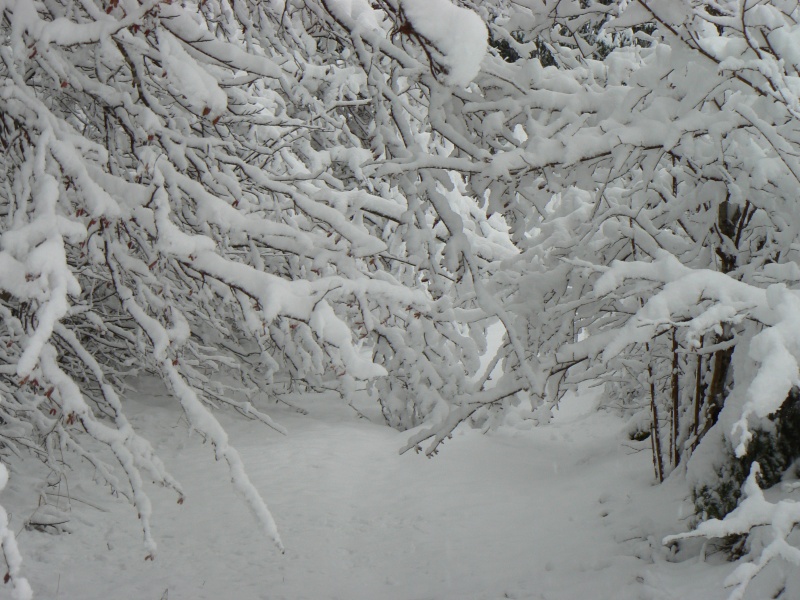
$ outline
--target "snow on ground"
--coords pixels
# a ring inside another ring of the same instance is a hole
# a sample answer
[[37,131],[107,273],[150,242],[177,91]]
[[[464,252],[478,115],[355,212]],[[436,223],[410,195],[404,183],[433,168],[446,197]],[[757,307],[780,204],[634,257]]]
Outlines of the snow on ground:
[[416,454],[397,455],[408,435],[380,425],[375,409],[368,413],[374,424],[331,395],[298,399],[309,414],[304,416],[283,405],[271,405],[270,413],[291,431],[285,438],[259,424],[228,415],[221,416],[256,486],[265,496],[280,528],[287,554],[278,554],[232,489],[225,466],[214,462],[211,449],[188,431],[185,421],[158,387],[142,385],[142,400],[131,404],[131,421],[150,435],[157,450],[184,486],[187,496],[182,506],[165,490],[151,489],[158,554],[154,562],[145,561],[137,518],[128,504],[97,489],[87,468],[77,468],[67,476],[73,509],[67,514],[69,533],[58,535],[23,529],[21,524],[39,509],[30,479],[14,474],[1,502],[13,513],[11,522],[23,553],[23,566],[38,598],[170,600],[198,599],[489,600],[508,598],[547,600],[614,600],[719,599],[727,597],[720,583],[733,566],[720,560],[673,562],[658,540],[686,524],[685,483],[653,486],[650,454],[625,447],[621,419],[597,410],[592,395],[566,399],[551,425],[527,431],[508,429],[486,435],[462,427],[433,460]]

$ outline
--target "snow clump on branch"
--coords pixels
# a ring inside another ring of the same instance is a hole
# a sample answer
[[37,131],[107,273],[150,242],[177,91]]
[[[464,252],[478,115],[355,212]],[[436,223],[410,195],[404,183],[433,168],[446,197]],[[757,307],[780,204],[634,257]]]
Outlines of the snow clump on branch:
[[461,87],[467,86],[478,74],[481,62],[486,54],[488,42],[488,33],[485,23],[476,13],[468,9],[456,6],[448,0],[402,0],[401,6],[405,15],[416,33],[428,39],[443,56],[442,61],[447,68],[446,82],[451,85]]
[[[15,600],[30,600],[33,596],[32,590],[28,580],[20,575],[22,558],[17,546],[15,535],[9,527],[9,516],[4,507],[0,506],[0,543],[8,568],[5,583],[11,581],[13,588],[11,597]],[[0,463],[0,492],[5,488],[9,478],[8,470],[4,464]]]

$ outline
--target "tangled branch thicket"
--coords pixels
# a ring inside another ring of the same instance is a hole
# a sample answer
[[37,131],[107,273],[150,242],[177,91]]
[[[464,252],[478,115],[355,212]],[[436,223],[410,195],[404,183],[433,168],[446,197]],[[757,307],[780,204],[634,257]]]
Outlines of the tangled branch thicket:
[[[731,461],[754,456],[751,443],[791,402],[800,378],[797,209],[800,79],[795,51],[800,33],[797,3],[681,0],[505,2],[367,0],[0,0],[0,436],[8,457],[31,452],[58,473],[60,452],[91,462],[111,490],[127,496],[141,516],[148,557],[155,553],[145,478],[183,492],[125,413],[127,385],[140,374],[159,376],[182,407],[192,427],[206,436],[269,537],[281,548],[275,523],[210,408],[226,406],[279,431],[262,402],[293,390],[333,390],[345,397],[364,387],[380,402],[387,424],[401,429],[426,424],[407,444],[432,455],[460,422],[492,427],[511,411],[544,424],[565,390],[589,380],[605,384],[607,399],[633,415],[631,438],[650,445],[658,480],[684,464],[702,512],[712,509],[701,492],[731,482]],[[477,373],[491,324],[501,323],[505,337],[485,372]],[[425,26],[425,11],[447,11],[455,33],[449,37]],[[784,468],[800,453],[789,443]],[[459,39],[476,39],[477,54]]]

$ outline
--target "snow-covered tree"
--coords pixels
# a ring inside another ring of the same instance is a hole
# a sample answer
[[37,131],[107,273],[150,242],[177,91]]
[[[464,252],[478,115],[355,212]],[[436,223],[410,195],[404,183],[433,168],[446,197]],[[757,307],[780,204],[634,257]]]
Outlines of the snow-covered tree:
[[[16,455],[28,449],[63,476],[61,454],[90,462],[113,493],[128,497],[141,519],[148,559],[156,554],[145,480],[172,488],[182,503],[183,491],[145,439],[125,417],[125,393],[136,375],[159,376],[197,430],[229,466],[233,483],[277,547],[282,547],[274,521],[210,408],[227,407],[282,432],[264,411],[265,404],[294,389],[334,389],[346,397],[366,382],[380,393],[387,420],[396,427],[416,424],[452,396],[466,391],[480,351],[463,324],[474,305],[447,239],[422,191],[428,189],[442,207],[454,200],[481,214],[455,177],[382,177],[373,173],[384,157],[413,161],[447,145],[427,129],[427,91],[414,78],[441,85],[465,85],[476,72],[486,44],[485,27],[477,15],[443,1],[442,10],[463,11],[478,34],[472,60],[457,63],[427,47],[409,55],[394,29],[425,12],[413,3],[380,11],[359,3],[115,0],[0,1],[0,172],[1,227],[0,248],[0,362],[0,433],[4,446]],[[485,240],[484,254],[501,252],[489,233],[478,229],[469,235]],[[358,30],[372,42],[368,54]]]
[[[789,415],[800,381],[797,213],[800,63],[796,50],[800,17],[795,1],[686,0],[491,2],[462,0],[0,0],[0,311],[0,436],[11,453],[30,449],[58,473],[60,452],[91,462],[112,490],[128,496],[141,516],[148,556],[154,555],[146,477],[183,493],[143,436],[125,417],[125,391],[138,374],[158,375],[181,405],[191,425],[209,440],[269,537],[281,546],[275,525],[210,408],[228,407],[280,431],[264,407],[292,389],[333,389],[345,397],[364,387],[379,401],[388,424],[402,429],[425,423],[407,444],[432,454],[460,422],[490,426],[509,409],[544,424],[565,390],[587,380],[600,381],[611,400],[633,415],[631,436],[650,440],[657,479],[685,464],[701,510],[731,511],[703,499],[720,481],[738,490],[751,468],[771,484],[800,452],[777,433],[795,430]],[[498,323],[505,338],[484,373],[477,373],[489,326]],[[782,445],[783,460],[767,468],[753,450],[763,436]]]
[[[503,322],[507,336],[491,366],[502,364],[502,375],[490,383],[481,377],[478,389],[449,398],[448,410],[410,440],[408,449],[431,439],[427,452],[433,453],[458,423],[519,403],[521,395],[531,400],[531,418],[545,423],[564,389],[586,379],[606,382],[607,396],[627,409],[644,408],[649,424],[636,415],[634,427],[651,441],[657,479],[688,459],[688,472],[701,512],[732,510],[751,463],[780,452],[768,471],[762,464],[762,484],[773,484],[800,453],[791,416],[798,384],[796,219],[798,74],[794,49],[800,15],[795,2],[640,1],[632,2],[483,3],[474,7],[489,26],[493,46],[469,88],[442,86],[434,68],[441,46],[416,30],[412,19],[400,23],[395,32],[432,64],[416,81],[426,91],[428,124],[434,141],[444,139],[444,148],[410,163],[405,157],[385,156],[372,173],[381,178],[412,176],[422,184],[456,170],[465,179],[465,192],[508,226],[513,252],[482,257],[478,243],[458,243],[460,233],[476,225],[451,216],[429,187],[416,187],[446,229],[448,249],[462,261],[480,312]],[[716,500],[724,487],[733,493],[720,504]]]
[[[503,213],[519,253],[494,270],[489,293],[501,299],[540,376],[541,388],[529,387],[538,420],[547,420],[547,410],[559,397],[559,388],[587,379],[605,381],[609,400],[648,409],[650,422],[642,432],[652,440],[654,467],[659,480],[688,456],[688,474],[701,511],[723,515],[734,507],[751,463],[762,485],[774,484],[800,454],[794,416],[799,376],[796,195],[800,165],[797,161],[798,73],[795,51],[800,14],[795,2],[640,1],[627,3],[550,2],[499,7],[493,21],[499,29],[513,23],[514,31],[495,35],[515,51],[486,61],[480,79],[484,97],[464,106],[464,112],[482,116],[472,136],[491,134],[493,157],[484,164],[464,165],[477,196],[487,190],[489,211]],[[524,382],[509,343],[499,349],[507,366],[498,386]],[[782,550],[788,530],[780,526],[774,545],[767,545],[759,565],[775,555],[794,560],[795,550]],[[739,533],[787,514],[783,505],[775,510],[736,529]],[[491,72],[500,68],[518,90],[488,83]],[[416,437],[415,441],[450,430],[455,419]],[[543,68],[537,56],[543,46],[554,66]]]

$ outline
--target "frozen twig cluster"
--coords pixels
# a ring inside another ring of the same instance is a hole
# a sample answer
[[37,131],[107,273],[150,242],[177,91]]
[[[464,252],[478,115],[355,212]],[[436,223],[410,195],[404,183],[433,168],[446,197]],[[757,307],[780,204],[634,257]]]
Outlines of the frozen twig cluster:
[[[62,473],[61,453],[88,461],[111,492],[129,498],[141,522],[147,560],[156,554],[147,485],[151,482],[173,489],[182,504],[183,489],[125,415],[125,393],[135,376],[158,376],[220,460],[226,461],[234,484],[275,546],[283,549],[274,520],[211,409],[226,406],[285,434],[264,410],[264,399],[295,390],[335,390],[345,396],[368,384],[383,391],[387,421],[403,427],[425,418],[433,406],[469,384],[462,363],[477,363],[478,348],[455,322],[452,275],[439,274],[440,235],[430,227],[431,210],[405,197],[413,188],[388,185],[364,172],[366,165],[389,152],[378,147],[383,133],[365,121],[377,90],[419,120],[426,102],[415,93],[402,102],[385,79],[370,81],[366,64],[337,45],[344,30],[323,3],[175,2],[168,0],[3,0],[0,4],[0,200],[0,440],[13,455],[30,451],[58,473]],[[367,20],[377,27],[364,31],[388,48],[389,18]],[[421,66],[423,59],[395,49],[396,58]],[[456,72],[444,45],[436,54]],[[473,77],[484,50],[473,56]],[[475,22],[475,13],[452,6]]]
[[[281,547],[274,521],[211,409],[226,406],[281,433],[262,400],[294,390],[368,391],[379,402],[388,425],[416,429],[407,446],[433,454],[461,422],[490,428],[510,412],[544,424],[566,390],[588,380],[604,384],[609,400],[634,415],[636,440],[649,440],[657,479],[686,464],[691,478],[718,467],[703,459],[706,447],[745,457],[754,434],[785,405],[800,381],[797,218],[800,124],[800,13],[796,3],[682,0],[497,2],[462,0],[0,0],[0,436],[9,453],[32,452],[58,472],[60,450],[90,462],[111,491],[128,497],[141,517],[148,557],[155,556],[146,481],[183,491],[125,415],[125,389],[136,375],[159,376],[216,453],[268,536]],[[502,327],[502,338],[483,373],[477,373],[492,324]]]

